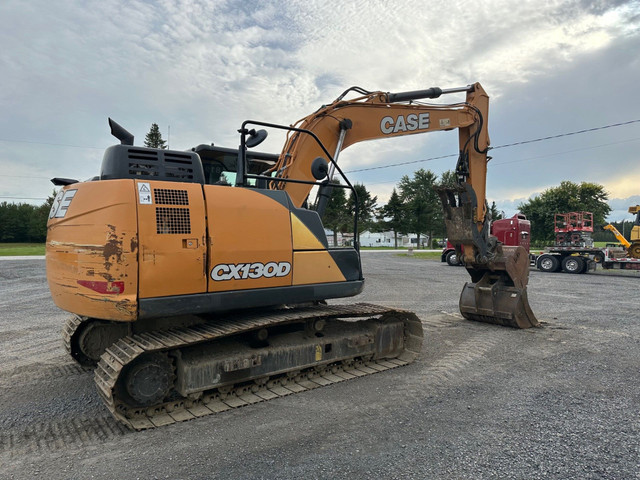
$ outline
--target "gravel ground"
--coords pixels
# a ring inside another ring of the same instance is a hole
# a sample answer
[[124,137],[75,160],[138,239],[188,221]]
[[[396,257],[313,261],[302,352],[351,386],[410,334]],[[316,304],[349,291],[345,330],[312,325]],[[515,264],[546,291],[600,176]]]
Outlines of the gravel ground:
[[115,478],[370,479],[470,478],[475,479],[623,479],[640,478],[639,368],[640,315],[638,307],[640,272],[598,272],[585,275],[549,274],[531,270],[529,296],[532,307],[544,327],[523,331],[463,320],[456,311],[459,293],[468,276],[463,268],[389,253],[365,252],[362,259],[368,283],[363,294],[348,302],[364,301],[414,310],[424,322],[425,340],[421,357],[409,366],[154,430],[131,433],[112,419],[95,392],[91,373],[78,368],[64,353],[59,332],[67,314],[57,309],[49,299],[43,260],[4,260],[0,264],[0,478]]

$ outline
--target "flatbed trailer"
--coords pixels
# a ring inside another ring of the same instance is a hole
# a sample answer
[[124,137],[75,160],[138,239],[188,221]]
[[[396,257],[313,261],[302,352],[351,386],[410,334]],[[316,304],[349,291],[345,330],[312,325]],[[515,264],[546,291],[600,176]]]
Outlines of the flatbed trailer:
[[640,259],[631,258],[623,256],[623,251],[619,248],[577,247],[565,247],[555,246],[553,247],[547,247],[544,252],[537,254],[531,254],[532,263],[541,271],[546,272],[557,272],[562,271],[575,274],[586,273],[596,269],[596,265],[599,264],[605,269],[633,269],[640,270]]

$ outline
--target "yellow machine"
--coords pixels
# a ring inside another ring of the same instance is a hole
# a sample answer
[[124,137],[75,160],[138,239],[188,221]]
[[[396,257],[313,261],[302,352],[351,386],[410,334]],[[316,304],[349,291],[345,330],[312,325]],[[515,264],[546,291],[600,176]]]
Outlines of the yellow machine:
[[[538,325],[527,301],[528,257],[523,247],[504,247],[488,234],[485,194],[488,136],[487,131],[488,97],[479,83],[467,87],[444,90],[438,88],[394,94],[351,88],[338,98],[290,127],[247,120],[240,130],[240,147],[236,150],[203,144],[187,152],[135,147],[132,135],[110,119],[111,131],[122,143],[106,149],[99,177],[87,182],[54,178],[54,184],[63,185],[51,209],[47,241],[47,277],[55,305],[74,314],[62,332],[68,351],[81,365],[96,365],[95,378],[98,390],[114,417],[135,429],[149,428],[410,363],[421,352],[422,325],[413,313],[369,304],[327,305],[325,300],[358,295],[364,286],[357,238],[357,211],[354,220],[354,247],[334,248],[328,245],[321,218],[331,188],[353,188],[336,162],[345,147],[364,140],[455,129],[459,131],[460,155],[456,168],[458,187],[440,189],[449,240],[456,246],[472,279],[463,288],[459,309],[467,319],[525,328]],[[268,135],[265,129],[287,130],[287,140],[279,156],[250,151]],[[417,100],[464,92],[466,101],[447,105],[426,105]],[[313,187],[320,187],[316,208],[307,208]],[[328,182],[337,174],[343,182],[337,186]]]
[[630,242],[611,224],[605,225],[602,229],[611,231],[619,242],[622,244],[627,251],[627,255],[632,258],[636,258],[640,259],[640,205],[636,205],[628,208],[629,213],[636,215],[636,218],[630,234]]
[[640,205],[636,205],[628,208],[629,213],[636,215],[636,217],[630,235],[631,244],[628,248],[629,256],[633,258],[640,258]]
[[631,243],[616,229],[614,225],[610,224],[601,227],[605,230],[611,231],[614,235],[616,238],[625,249],[629,249],[631,245]]

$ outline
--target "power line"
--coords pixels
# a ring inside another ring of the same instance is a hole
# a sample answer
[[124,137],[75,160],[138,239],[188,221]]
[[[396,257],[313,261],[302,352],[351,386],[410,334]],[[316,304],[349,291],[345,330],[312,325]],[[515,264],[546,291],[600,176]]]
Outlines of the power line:
[[[582,151],[625,143],[639,141],[640,137],[637,138],[613,142],[575,149],[531,157],[523,158],[515,160],[505,161],[495,163],[493,162],[489,165],[498,166],[527,161],[540,159]],[[397,183],[397,180],[391,180],[382,182],[368,183],[368,185],[377,185],[393,183]],[[453,157],[458,155],[449,155]],[[442,158],[441,156],[436,158]]]
[[591,132],[616,127],[623,126],[635,123],[640,122],[640,119],[629,121],[597,127],[571,132],[529,140],[502,145],[493,147],[494,151],[496,149],[509,147],[543,141],[558,138]]
[[459,155],[457,154],[450,154],[436,157],[432,157],[425,159],[403,162],[380,166],[351,170],[346,171],[343,173],[352,173],[379,169],[383,169],[392,167],[424,162],[430,161],[447,158],[456,157]]
[[640,140],[640,138],[636,138],[632,139],[616,142],[614,142],[586,147],[548,154],[514,160],[507,161],[495,163],[492,163],[493,166],[503,165],[508,164],[544,158],[571,153],[576,153],[574,152],[589,150],[602,147],[616,145]]
[[[550,136],[527,140],[491,147],[490,150],[493,150],[527,144],[558,138],[592,132],[605,129],[627,125],[640,122],[640,119],[630,121],[607,125],[571,132]],[[350,173],[374,170],[388,168],[410,164],[426,162],[446,158],[457,157],[459,154],[449,154],[451,155],[446,155],[424,159],[409,161],[386,165],[359,169],[345,171],[345,173]]]

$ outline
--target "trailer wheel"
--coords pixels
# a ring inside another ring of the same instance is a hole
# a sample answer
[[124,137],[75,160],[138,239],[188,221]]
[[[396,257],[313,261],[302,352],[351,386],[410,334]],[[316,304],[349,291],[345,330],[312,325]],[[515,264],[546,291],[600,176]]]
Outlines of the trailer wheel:
[[455,251],[450,251],[446,256],[446,261],[448,265],[453,266],[460,266],[461,264]]
[[566,256],[562,261],[562,270],[568,273],[577,274],[582,273],[585,269],[585,262],[581,257],[577,256]]
[[599,264],[601,264],[603,263],[605,258],[604,253],[600,252],[597,252],[594,256],[594,261]]
[[556,256],[550,255],[542,255],[538,258],[537,267],[538,269],[544,272],[554,272],[558,270],[560,264]]

